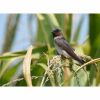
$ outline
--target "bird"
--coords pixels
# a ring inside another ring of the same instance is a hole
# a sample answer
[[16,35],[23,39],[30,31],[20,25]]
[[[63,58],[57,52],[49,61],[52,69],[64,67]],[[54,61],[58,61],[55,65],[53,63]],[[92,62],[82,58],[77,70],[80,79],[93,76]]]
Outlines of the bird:
[[85,63],[83,59],[77,55],[74,51],[75,51],[66,40],[62,34],[62,31],[58,28],[54,29],[53,29],[51,33],[52,33],[54,41],[54,44],[58,54],[63,56],[67,58],[71,58],[75,60],[80,64],[81,64],[81,65]]

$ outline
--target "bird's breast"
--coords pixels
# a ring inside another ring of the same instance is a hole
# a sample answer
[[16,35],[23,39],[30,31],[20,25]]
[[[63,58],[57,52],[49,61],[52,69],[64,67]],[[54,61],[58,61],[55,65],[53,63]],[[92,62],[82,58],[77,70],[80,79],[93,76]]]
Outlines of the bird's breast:
[[59,54],[65,56],[67,58],[71,57],[70,56],[66,51],[62,49],[55,43],[54,44],[56,49]]

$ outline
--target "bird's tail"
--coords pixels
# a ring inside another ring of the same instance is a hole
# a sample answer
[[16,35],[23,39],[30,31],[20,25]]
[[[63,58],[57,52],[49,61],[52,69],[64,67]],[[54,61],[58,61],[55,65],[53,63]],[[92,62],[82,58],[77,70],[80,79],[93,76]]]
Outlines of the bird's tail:
[[80,57],[79,56],[78,61],[80,64],[84,64],[86,62]]

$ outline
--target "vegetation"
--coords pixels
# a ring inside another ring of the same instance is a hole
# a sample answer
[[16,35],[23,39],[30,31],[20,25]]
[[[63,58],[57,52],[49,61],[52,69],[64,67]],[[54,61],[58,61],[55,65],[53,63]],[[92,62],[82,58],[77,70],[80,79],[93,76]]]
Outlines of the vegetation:
[[[30,34],[31,32],[32,24],[31,22],[35,16],[36,20],[37,18],[37,26],[38,24],[37,30],[37,34],[34,41],[31,41],[31,44],[33,44],[33,46],[29,46],[29,49],[27,50],[12,52],[10,52],[13,43],[15,38],[18,25],[19,25],[20,19],[22,15],[18,14],[12,14],[8,16],[8,18],[7,23],[5,31],[5,36],[4,43],[0,57],[0,86],[99,86],[100,84],[100,15],[98,14],[90,14],[88,15],[89,23],[86,24],[89,28],[86,39],[82,45],[80,45],[78,41],[81,33],[80,30],[81,30],[84,19],[85,18],[81,18],[78,26],[74,35],[71,33],[73,26],[72,28],[73,19],[72,21],[73,15],[71,14],[43,14],[27,15],[29,16],[28,23],[30,27]],[[74,49],[75,47],[75,52],[83,58],[86,62],[85,64],[81,65],[80,65],[75,61],[72,59],[63,59],[59,54],[58,56],[54,47],[53,40],[51,33],[52,29],[56,28],[54,27],[58,27],[63,30],[63,34],[67,41],[71,44]],[[71,39],[72,34],[73,35],[73,39],[71,41]]]

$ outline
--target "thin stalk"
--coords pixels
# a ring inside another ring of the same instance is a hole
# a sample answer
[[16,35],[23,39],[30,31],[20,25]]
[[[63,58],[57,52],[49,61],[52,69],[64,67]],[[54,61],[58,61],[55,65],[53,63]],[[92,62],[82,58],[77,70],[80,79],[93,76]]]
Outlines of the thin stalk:
[[76,74],[79,70],[83,68],[87,65],[98,62],[100,62],[100,58],[96,58],[98,59],[94,59],[84,64],[76,70],[74,74]]

